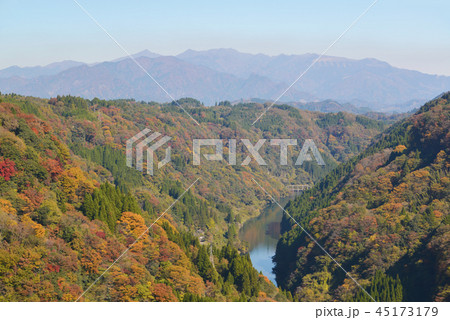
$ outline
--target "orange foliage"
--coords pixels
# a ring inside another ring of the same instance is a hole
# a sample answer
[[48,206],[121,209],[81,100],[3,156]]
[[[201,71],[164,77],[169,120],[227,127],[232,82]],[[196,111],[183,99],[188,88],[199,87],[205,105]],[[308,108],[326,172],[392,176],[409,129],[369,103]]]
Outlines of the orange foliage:
[[164,302],[177,301],[179,301],[178,300],[174,294],[172,288],[162,283],[158,283],[154,285],[153,290],[153,295],[156,301]]
[[91,273],[98,273],[98,268],[100,265],[102,259],[99,253],[93,249],[88,247],[87,247],[82,254],[80,261],[81,266],[88,272]]
[[181,266],[169,266],[169,281],[174,287],[176,289],[182,292],[189,292],[198,295],[202,295],[205,290],[205,286],[202,279],[199,277],[191,276],[190,271],[185,268]]
[[144,248],[148,243],[148,233],[146,233],[147,227],[144,220],[142,216],[131,212],[124,212],[119,220],[117,221],[119,233],[123,234],[129,240],[130,244],[139,239],[133,246],[130,250],[135,253],[137,252],[141,253]]

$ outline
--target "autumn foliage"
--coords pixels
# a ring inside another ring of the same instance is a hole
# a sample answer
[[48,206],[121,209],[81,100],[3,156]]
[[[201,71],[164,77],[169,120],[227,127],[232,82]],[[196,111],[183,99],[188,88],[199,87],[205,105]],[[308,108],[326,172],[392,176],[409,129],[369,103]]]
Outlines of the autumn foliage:
[[3,159],[3,157],[0,157],[0,177],[3,177],[5,181],[9,181],[11,178],[16,172],[15,165],[14,161],[13,161],[9,159]]

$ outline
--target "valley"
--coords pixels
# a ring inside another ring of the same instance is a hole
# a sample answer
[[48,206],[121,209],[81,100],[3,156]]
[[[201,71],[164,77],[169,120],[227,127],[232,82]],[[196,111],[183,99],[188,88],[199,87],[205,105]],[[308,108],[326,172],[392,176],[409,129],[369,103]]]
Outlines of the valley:
[[0,105],[0,315],[17,319],[105,318],[122,320],[128,317],[175,319],[283,318],[316,319],[450,319],[450,10],[450,1],[329,1],[19,1],[1,0]]
[[[200,123],[195,123],[174,103],[139,102],[132,100],[91,100],[70,96],[43,99],[3,93],[0,97],[1,116],[0,147],[0,214],[2,299],[9,301],[71,301],[79,299],[83,301],[301,301],[312,299],[365,300],[364,296],[327,261],[313,245],[300,236],[289,219],[270,203],[270,199],[255,183],[262,186],[274,199],[281,199],[284,206],[322,241],[319,230],[327,226],[322,217],[342,207],[343,215],[354,214],[370,229],[357,229],[331,242],[338,246],[333,253],[363,232],[375,243],[389,239],[387,235],[373,235],[370,223],[380,215],[387,230],[409,230],[409,225],[388,225],[393,218],[382,210],[398,210],[416,224],[420,236],[433,225],[435,229],[446,221],[447,207],[445,153],[445,135],[429,124],[430,134],[444,140],[429,145],[440,158],[438,177],[433,173],[433,208],[428,210],[426,197],[413,209],[402,209],[373,192],[368,193],[367,203],[336,204],[332,202],[352,196],[352,187],[343,187],[346,181],[357,181],[386,161],[405,157],[415,150],[401,129],[411,122],[415,137],[423,137],[413,124],[433,114],[433,118],[447,119],[446,95],[422,108],[419,114],[396,123],[343,112],[334,113],[300,110],[287,105],[276,105],[270,110],[271,114],[252,126],[252,121],[267,105],[256,103],[231,104],[224,101],[213,107],[206,107],[196,100],[188,98],[177,101]],[[125,141],[145,128],[171,137],[172,161],[149,176],[126,166]],[[237,143],[235,166],[228,159],[229,140],[249,139],[253,144],[259,139],[294,139],[301,145],[308,139],[314,141],[324,161],[324,167],[311,160],[295,167],[298,151],[293,145],[287,148],[287,165],[280,165],[280,147],[264,144],[258,151],[268,165],[262,167],[251,156],[248,165],[241,165],[244,158],[251,154],[245,145]],[[202,161],[200,165],[193,165],[193,139],[218,139],[224,142],[224,161]],[[394,281],[397,291],[402,289],[393,270],[384,275],[385,265],[381,262],[370,273],[357,275],[362,278],[378,277],[382,281]],[[312,185],[316,187],[288,201],[289,185]],[[101,274],[130,243],[134,246],[108,273]],[[422,160],[410,160],[409,171],[414,173],[419,163],[437,165],[432,158]],[[400,243],[391,249],[397,259],[407,259]],[[445,289],[436,296],[406,296],[410,299],[445,299]],[[374,217],[357,216],[364,204]],[[372,251],[359,253],[367,259],[378,250],[374,246]],[[416,221],[423,211],[433,220]],[[84,291],[100,275],[101,279],[92,290]],[[402,172],[391,176],[391,181],[402,181]],[[275,274],[271,273],[271,255],[275,255]],[[422,238],[415,237],[415,247],[419,250]],[[445,227],[439,227],[439,237],[445,237]],[[401,285],[405,287],[411,284],[401,276]],[[358,173],[341,178],[356,168]],[[150,225],[149,234],[139,236]],[[301,270],[292,267],[305,262]],[[412,256],[421,255],[420,251],[411,251]],[[446,121],[437,128],[448,128]],[[431,238],[429,246],[439,244]],[[375,155],[374,161],[363,159]],[[334,225],[342,223],[336,218]]]
[[[260,215],[245,222],[239,232],[239,237],[248,247],[249,255],[256,270],[261,271],[270,281],[276,285],[275,275],[272,270],[274,266],[272,259],[276,252],[276,245],[280,236],[280,225],[283,213],[276,203],[268,203],[261,211]],[[284,198],[277,201],[282,205],[287,203],[289,198]]]

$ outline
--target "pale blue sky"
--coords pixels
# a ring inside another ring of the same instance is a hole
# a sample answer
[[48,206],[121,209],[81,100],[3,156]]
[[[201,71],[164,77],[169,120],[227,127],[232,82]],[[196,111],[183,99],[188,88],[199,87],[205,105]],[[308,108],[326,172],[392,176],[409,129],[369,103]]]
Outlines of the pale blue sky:
[[[248,53],[284,54],[320,53],[362,12],[368,7],[372,0],[346,0],[238,1],[174,1],[170,0],[148,1],[94,1],[78,0],[129,52],[134,53],[145,49],[162,54],[173,55],[189,49],[200,50],[216,48],[232,48]],[[450,75],[450,0],[380,0],[330,51],[329,55],[357,58],[371,57],[386,61],[395,66],[436,74]],[[31,0],[13,1],[0,0],[0,69],[12,65],[41,65],[63,60],[94,62],[109,60],[124,56],[123,52],[80,10],[72,0],[42,1]]]

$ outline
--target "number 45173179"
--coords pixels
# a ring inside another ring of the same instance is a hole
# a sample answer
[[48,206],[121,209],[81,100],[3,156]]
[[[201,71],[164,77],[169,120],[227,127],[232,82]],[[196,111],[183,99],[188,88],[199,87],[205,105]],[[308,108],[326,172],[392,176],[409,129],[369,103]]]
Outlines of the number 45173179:
[[415,316],[437,316],[438,314],[438,308],[436,307],[383,307],[385,308],[379,307],[376,311],[376,313],[380,316],[410,316],[408,317]]

